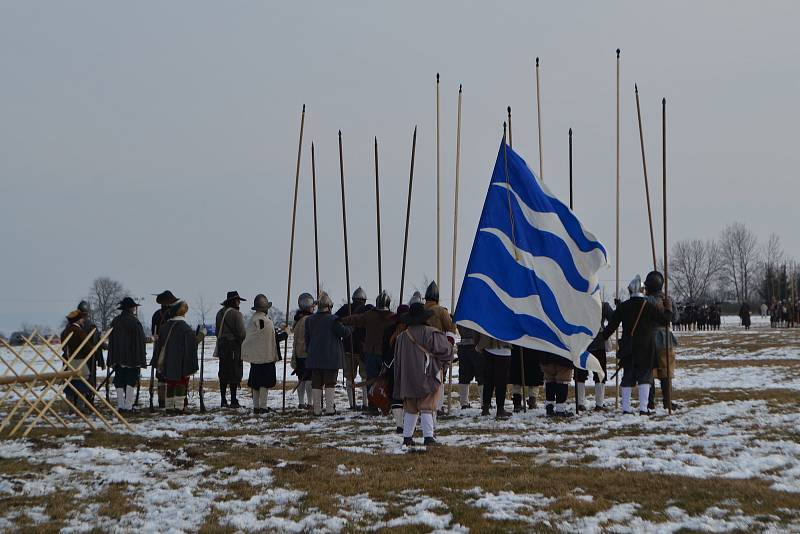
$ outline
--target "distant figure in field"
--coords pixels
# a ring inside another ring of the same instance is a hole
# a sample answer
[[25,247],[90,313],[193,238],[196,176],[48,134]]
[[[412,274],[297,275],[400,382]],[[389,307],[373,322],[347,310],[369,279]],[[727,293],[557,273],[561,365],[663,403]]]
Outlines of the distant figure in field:
[[747,330],[749,330],[751,323],[751,312],[749,304],[746,302],[741,305],[739,312],[739,316],[741,320],[742,326]]
[[767,317],[768,307],[766,303],[762,303],[760,307],[761,315],[762,319],[763,318]]

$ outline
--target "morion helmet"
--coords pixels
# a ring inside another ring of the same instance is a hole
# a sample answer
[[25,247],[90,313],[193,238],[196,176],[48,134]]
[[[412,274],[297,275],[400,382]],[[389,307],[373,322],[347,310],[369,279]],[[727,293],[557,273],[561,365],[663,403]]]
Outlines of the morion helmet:
[[390,295],[384,290],[376,297],[376,307],[380,310],[390,310],[391,299]]
[[426,301],[434,301],[439,302],[439,289],[437,283],[433,280],[426,289],[425,298]]

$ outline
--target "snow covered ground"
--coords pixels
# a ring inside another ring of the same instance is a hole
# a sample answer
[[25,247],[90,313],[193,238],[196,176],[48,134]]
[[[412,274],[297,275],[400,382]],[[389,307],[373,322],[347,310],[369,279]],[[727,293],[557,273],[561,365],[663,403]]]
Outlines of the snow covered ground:
[[[800,330],[774,330],[759,321],[749,334],[730,321],[719,332],[680,332],[675,398],[682,406],[671,417],[660,410],[655,417],[623,416],[613,410],[614,388],[607,389],[608,412],[592,412],[567,420],[547,420],[541,407],[502,421],[480,416],[473,393],[473,408],[461,410],[454,395],[453,415],[439,419],[436,435],[444,447],[421,454],[422,448],[402,448],[391,419],[342,410],[335,417],[315,418],[296,408],[297,396],[287,391],[287,415],[281,415],[281,390],[272,393],[268,402],[275,412],[256,418],[245,407],[235,412],[219,410],[219,396],[212,384],[206,393],[207,414],[199,414],[197,393],[189,395],[193,415],[173,417],[143,413],[131,417],[133,432],[88,432],[75,417],[67,417],[75,430],[65,433],[43,428],[30,439],[0,439],[0,531],[20,528],[84,532],[97,527],[106,531],[187,532],[205,529],[235,532],[337,532],[412,529],[419,532],[477,532],[485,529],[559,532],[662,532],[697,531],[800,532]],[[426,479],[431,461],[451,465],[454,477],[469,458],[476,474],[449,482]],[[657,492],[661,483],[675,489],[656,505],[625,490],[639,483]],[[213,342],[206,345],[206,378],[214,380]],[[492,476],[493,472],[522,473],[515,483]],[[67,496],[69,505],[62,511],[52,503]],[[343,389],[337,390],[337,406],[347,405]],[[538,478],[547,472],[562,488]],[[242,392],[243,405],[250,406],[249,392]],[[141,405],[148,405],[147,390],[143,387]]]

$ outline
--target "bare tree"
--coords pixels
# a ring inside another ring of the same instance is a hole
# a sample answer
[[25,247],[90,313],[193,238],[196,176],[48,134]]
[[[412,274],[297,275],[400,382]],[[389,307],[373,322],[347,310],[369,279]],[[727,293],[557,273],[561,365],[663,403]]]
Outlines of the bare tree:
[[211,315],[212,310],[213,312],[213,307],[206,301],[202,295],[200,295],[197,301],[196,306],[197,307],[196,314],[201,324],[204,328],[208,324],[207,320]]
[[91,309],[91,319],[103,331],[107,330],[115,313],[118,304],[129,293],[121,283],[108,277],[98,277],[93,282],[89,292],[89,301]]
[[670,280],[674,285],[674,290],[680,298],[694,302],[704,299],[708,297],[713,283],[722,265],[718,244],[714,240],[705,241],[698,239],[677,241],[673,246],[670,256]]
[[719,240],[720,253],[723,263],[721,272],[725,283],[733,287],[737,302],[749,302],[753,285],[759,262],[758,245],[757,239],[750,229],[740,222],[736,222],[724,227]]
[[780,237],[776,233],[771,233],[768,240],[762,248],[761,255],[761,286],[760,290],[762,298],[771,304],[780,294],[780,274],[779,276],[780,265],[785,262],[786,256],[781,243]]

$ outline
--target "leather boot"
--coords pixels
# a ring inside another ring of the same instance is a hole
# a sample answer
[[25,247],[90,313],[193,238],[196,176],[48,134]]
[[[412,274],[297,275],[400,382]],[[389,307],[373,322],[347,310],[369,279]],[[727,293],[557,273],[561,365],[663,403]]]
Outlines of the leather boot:
[[522,403],[522,395],[520,394],[513,394],[512,397],[513,407],[513,411],[514,413],[518,413],[522,411],[523,410]]
[[225,383],[220,383],[221,406],[222,408],[226,408],[228,407],[228,403],[226,395],[227,395],[227,384]]
[[241,406],[240,405],[237,398],[237,387],[234,383],[230,385],[231,396],[231,400],[230,404],[231,408],[237,409]]

